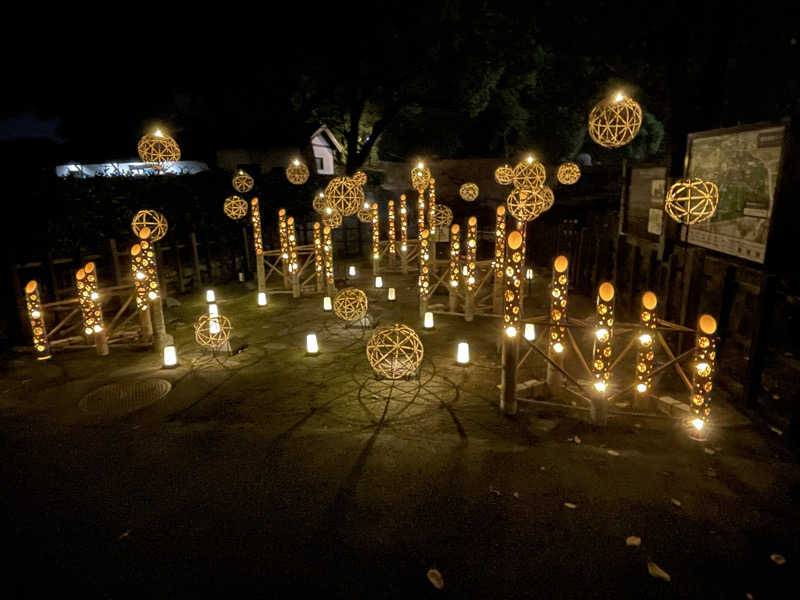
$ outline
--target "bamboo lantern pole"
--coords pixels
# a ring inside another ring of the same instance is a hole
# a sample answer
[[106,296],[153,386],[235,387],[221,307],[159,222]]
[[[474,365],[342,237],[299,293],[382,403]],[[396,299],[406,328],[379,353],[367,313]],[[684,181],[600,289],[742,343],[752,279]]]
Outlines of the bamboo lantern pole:
[[377,275],[379,272],[380,250],[380,241],[379,220],[378,203],[372,203],[371,208],[372,240],[372,257],[373,275]]
[[419,281],[418,285],[419,289],[420,306],[420,318],[423,318],[427,310],[427,305],[430,294],[430,233],[428,229],[424,229],[420,232],[419,239]]
[[460,268],[460,228],[458,224],[453,224],[450,229],[450,248],[449,252],[450,256],[449,265],[449,283],[448,287],[449,299],[449,312],[456,312],[457,295],[456,290],[459,285],[459,281],[461,277]]
[[698,327],[695,340],[694,363],[692,382],[691,408],[695,416],[691,423],[693,432],[691,437],[700,440],[706,439],[707,435],[706,424],[710,421],[711,409],[711,401],[712,379],[715,371],[717,339],[715,334],[717,329],[717,322],[711,315],[703,314],[698,320]]
[[294,298],[300,297],[300,288],[298,259],[296,247],[296,234],[294,217],[288,217],[286,221],[287,233],[288,267],[292,289],[292,294]]
[[389,263],[393,268],[395,265],[397,252],[396,243],[396,237],[395,220],[396,220],[394,200],[390,199],[388,202],[388,247]]
[[331,228],[326,225],[322,229],[322,242],[324,263],[326,292],[329,297],[333,298],[336,294],[333,257],[333,248],[331,236]]
[[258,292],[261,293],[266,291],[265,275],[263,253],[263,241],[262,236],[260,211],[258,198],[254,197],[251,201],[251,219],[253,230],[254,248],[255,252]]
[[503,295],[504,285],[503,280],[505,265],[504,267],[505,250],[506,210],[504,205],[498,205],[496,212],[496,227],[495,250],[493,265],[494,271],[493,298],[493,312],[497,314],[501,313],[503,309]]
[[131,248],[130,252],[131,260],[130,266],[136,293],[136,302],[140,320],[141,336],[144,341],[151,342],[153,337],[153,328],[151,316],[151,311],[149,311],[149,299],[148,294],[150,290],[149,285],[151,279],[147,269],[147,265],[143,258],[143,253],[140,244],[134,244]]
[[429,189],[428,212],[428,224],[431,235],[437,235],[436,226],[436,207],[435,184],[435,178],[431,177],[429,180]]
[[464,272],[465,284],[465,320],[469,322],[474,319],[475,304],[476,276],[477,224],[477,218],[473,216],[468,219],[467,228],[465,258]]
[[656,337],[656,316],[657,296],[651,291],[647,291],[642,296],[640,312],[640,322],[641,328],[637,340],[638,348],[635,371],[636,379],[636,391],[640,394],[646,394],[652,385],[651,376],[654,364],[654,353]]
[[31,326],[33,338],[33,344],[35,355],[38,360],[46,360],[52,358],[44,318],[41,307],[41,301],[38,288],[38,281],[32,280],[27,283],[25,288],[26,306]]
[[508,235],[506,242],[504,289],[503,334],[503,339],[501,359],[502,371],[500,408],[504,414],[513,415],[517,413],[516,384],[516,377],[521,325],[521,300],[523,255],[522,254],[522,236],[516,229]]
[[141,254],[135,257],[139,270],[145,274],[148,286],[147,297],[150,305],[153,334],[153,344],[155,353],[161,358],[163,357],[163,349],[166,344],[167,338],[160,288],[160,282],[158,274],[158,268],[157,257],[150,239],[150,229],[146,227],[141,229],[139,233]]
[[313,225],[314,254],[315,260],[316,286],[316,292],[323,292],[325,285],[325,261],[322,241],[321,226],[319,222],[315,221]]
[[[527,222],[518,220],[516,222],[516,230],[520,232],[522,236],[521,254],[524,268],[526,261],[527,250],[526,248],[527,236]],[[524,313],[524,299],[525,301],[524,286],[519,289],[521,294],[520,301],[520,310]]]
[[610,370],[612,350],[614,317],[615,291],[613,284],[609,282],[604,282],[599,285],[596,303],[596,313],[592,362],[591,369],[594,379],[593,386],[595,393],[591,399],[591,418],[593,423],[597,425],[606,425],[607,419],[607,401],[606,396],[611,372]]
[[[553,267],[550,313],[550,320],[554,324],[550,326],[550,337],[548,349],[548,353],[550,360],[563,370],[564,354],[566,347],[566,326],[568,322],[567,311],[568,287],[568,272],[569,262],[566,256],[560,255],[554,260]],[[549,391],[552,395],[557,396],[564,384],[561,372],[548,361],[546,378]]]
[[401,270],[402,274],[406,275],[408,272],[408,242],[407,219],[407,211],[406,198],[405,194],[401,194],[399,211],[400,215],[400,248]]
[[76,283],[83,320],[85,335],[93,337],[98,355],[104,356],[109,354],[107,339],[102,312],[102,306],[99,296],[96,270],[94,262],[88,262],[83,268],[78,270],[76,274]]
[[[280,243],[281,253],[282,272],[284,280],[284,288],[288,289],[290,285],[288,263],[289,258],[288,237],[288,230],[286,218],[286,211],[282,207],[278,212],[279,239]],[[259,291],[266,291],[261,288],[259,284]],[[260,216],[259,218],[259,231],[260,229]]]

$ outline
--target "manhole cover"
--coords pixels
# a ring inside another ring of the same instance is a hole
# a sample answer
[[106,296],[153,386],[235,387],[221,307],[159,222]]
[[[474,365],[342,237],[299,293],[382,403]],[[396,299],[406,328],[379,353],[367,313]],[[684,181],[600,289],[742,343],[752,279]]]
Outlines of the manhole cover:
[[150,405],[156,402],[167,394],[171,389],[171,383],[163,379],[152,379],[140,381],[110,384],[97,389],[86,395],[79,403],[81,410],[88,413],[109,416],[120,416],[125,415]]

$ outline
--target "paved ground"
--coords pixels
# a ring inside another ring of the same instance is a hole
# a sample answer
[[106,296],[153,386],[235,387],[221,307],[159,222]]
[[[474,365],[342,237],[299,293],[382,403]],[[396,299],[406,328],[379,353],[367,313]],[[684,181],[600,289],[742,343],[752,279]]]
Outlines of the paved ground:
[[[265,597],[319,591],[331,597],[617,598],[748,598],[787,597],[778,591],[795,588],[794,565],[800,555],[800,469],[793,458],[740,419],[727,419],[704,445],[688,440],[681,426],[662,418],[612,417],[606,430],[593,430],[582,413],[525,404],[515,420],[500,416],[497,410],[498,365],[494,343],[495,321],[483,319],[467,324],[455,317],[439,318],[436,331],[423,333],[425,357],[419,382],[378,382],[372,377],[363,352],[368,332],[346,328],[319,309],[320,299],[273,295],[267,309],[254,308],[254,294],[238,283],[217,288],[220,310],[231,318],[245,351],[219,361],[202,355],[191,340],[191,319],[205,309],[201,296],[188,296],[169,314],[182,366],[160,371],[157,358],[144,349],[116,348],[104,359],[86,351],[62,352],[45,364],[19,354],[7,358],[0,385],[0,515],[6,553],[3,587],[12,597],[79,590],[87,597],[188,597],[232,590]],[[98,405],[81,401],[87,393],[109,382],[168,378],[173,390],[157,403],[124,415],[91,413]],[[370,292],[371,312],[381,325],[399,321],[418,326],[412,277],[387,276],[387,285],[397,285],[401,302],[389,305],[378,292]],[[461,338],[470,340],[474,362],[467,369],[454,364],[455,345]],[[318,333],[322,354],[304,357],[304,339],[309,330]],[[445,586],[436,590],[425,574],[437,568]],[[669,573],[670,582],[648,574],[648,562]],[[588,309],[588,300],[575,298],[576,311]],[[628,536],[641,537],[641,546],[626,546]],[[530,297],[544,298],[543,280]]]

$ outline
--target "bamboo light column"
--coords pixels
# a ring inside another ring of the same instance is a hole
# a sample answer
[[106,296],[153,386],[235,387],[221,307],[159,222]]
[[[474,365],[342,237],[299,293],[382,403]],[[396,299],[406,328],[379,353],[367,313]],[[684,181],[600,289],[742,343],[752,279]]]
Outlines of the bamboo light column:
[[609,282],[604,282],[599,285],[596,303],[596,313],[593,352],[591,370],[595,380],[593,386],[595,393],[591,400],[591,418],[593,423],[597,425],[605,425],[607,421],[607,406],[606,395],[610,374],[613,334],[615,295],[614,286]]
[[[551,322],[548,354],[551,360],[563,368],[566,332],[566,326],[568,322],[567,311],[568,287],[568,279],[567,275],[569,263],[566,256],[560,255],[554,260],[552,281],[550,315]],[[563,384],[563,378],[560,371],[548,362],[546,375],[548,388],[552,396],[557,396]]]
[[695,340],[694,367],[692,383],[691,407],[695,417],[691,423],[695,431],[692,437],[699,439],[705,439],[707,433],[702,430],[709,421],[711,413],[711,402],[712,380],[715,371],[717,339],[715,334],[717,329],[717,322],[711,315],[703,314],[698,320],[698,326]]
[[288,269],[290,277],[293,297],[296,298],[300,296],[300,288],[298,259],[296,247],[296,239],[295,222],[294,217],[288,217],[286,221],[287,233]]
[[516,379],[521,323],[521,300],[523,255],[521,251],[522,245],[522,235],[517,231],[513,231],[507,236],[506,245],[504,282],[503,339],[501,359],[502,370],[500,408],[504,414],[512,415],[517,413],[516,384]]
[[331,236],[331,228],[326,225],[322,228],[322,243],[324,263],[326,293],[330,298],[334,297],[336,293],[334,273],[333,252],[333,248]]
[[430,294],[430,239],[429,241],[430,234],[429,230],[424,229],[420,232],[419,239],[419,283],[418,281],[420,304],[419,303],[420,313],[422,319],[427,311],[427,305]]
[[475,305],[475,291],[477,286],[476,277],[477,222],[477,218],[473,216],[468,219],[467,226],[464,273],[465,283],[465,304],[464,308],[465,320],[469,322],[474,319]]
[[389,263],[391,267],[395,266],[397,252],[396,243],[395,216],[395,209],[394,200],[390,199],[388,202],[388,247]]
[[635,372],[637,382],[636,391],[641,394],[645,393],[651,388],[651,375],[654,364],[654,353],[656,333],[656,316],[657,296],[651,291],[647,291],[642,295],[640,314],[641,329],[637,340],[638,348]]
[[[288,289],[290,286],[288,263],[289,259],[288,236],[288,230],[286,218],[286,211],[282,207],[278,212],[278,216],[279,238],[281,250],[281,256],[282,272],[284,280],[284,288]],[[260,228],[260,217],[259,219],[259,230]],[[259,287],[259,291],[264,291]]]
[[167,341],[167,337],[159,282],[157,257],[150,239],[150,228],[143,228],[139,233],[141,254],[134,258],[140,271],[146,275],[148,289],[147,296],[150,305],[152,322],[154,350],[159,357],[163,357],[163,349]]
[[428,216],[428,223],[431,235],[436,235],[436,207],[435,184],[435,178],[431,177],[429,181]]
[[266,292],[265,275],[263,253],[263,244],[261,228],[261,218],[258,198],[254,197],[251,201],[251,219],[253,230],[257,277],[258,293]]
[[449,270],[449,283],[448,287],[449,301],[449,311],[454,313],[456,309],[457,297],[456,288],[458,287],[461,276],[460,269],[460,228],[458,224],[453,224],[450,229]]
[[316,292],[323,292],[325,285],[325,261],[322,241],[321,226],[319,222],[315,221],[313,225],[314,254],[315,262],[316,286]]
[[408,262],[407,258],[408,252],[407,212],[406,198],[405,194],[401,194],[399,211],[400,215],[400,249],[401,271],[404,275],[408,273]]
[[503,295],[504,285],[503,280],[505,265],[504,267],[506,228],[506,210],[504,205],[498,205],[496,212],[496,224],[495,251],[493,263],[494,273],[493,296],[493,312],[497,314],[501,314],[503,307]]
[[[526,261],[527,251],[526,245],[527,241],[527,221],[517,220],[516,223],[516,230],[521,233],[522,239],[521,253],[523,264],[524,265]],[[524,287],[520,287],[520,309],[524,314],[524,299],[525,301]]]
[[52,358],[50,350],[44,318],[41,308],[41,301],[38,288],[38,281],[32,280],[27,283],[25,289],[26,305],[31,326],[33,338],[33,344],[35,355],[38,360],[46,360]]
[[153,268],[148,269],[148,262],[145,258],[140,244],[134,244],[131,248],[130,252],[131,260],[130,266],[136,293],[136,302],[139,315],[141,331],[143,340],[147,341],[151,341],[153,336],[153,327],[151,317],[151,311],[149,311],[149,298],[151,275],[149,271]]
[[76,285],[78,292],[78,296],[83,318],[84,332],[87,337],[93,335],[97,353],[102,356],[108,355],[109,351],[102,312],[102,305],[99,298],[96,269],[94,262],[88,262],[83,268],[78,270],[76,274]]
[[372,245],[371,257],[372,259],[373,275],[377,275],[379,273],[380,251],[380,239],[379,220],[378,203],[372,203],[371,208]]

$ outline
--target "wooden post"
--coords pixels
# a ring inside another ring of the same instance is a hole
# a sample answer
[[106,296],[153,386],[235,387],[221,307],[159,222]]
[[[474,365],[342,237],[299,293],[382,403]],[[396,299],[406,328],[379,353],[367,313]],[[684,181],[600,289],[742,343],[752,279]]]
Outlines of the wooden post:
[[516,384],[516,377],[518,357],[518,346],[519,342],[518,337],[511,339],[507,335],[503,335],[501,359],[502,371],[500,408],[503,413],[507,415],[514,415],[517,413]]
[[379,274],[380,250],[379,212],[377,203],[372,203],[371,208],[372,243],[372,249],[371,254],[373,275]]
[[504,284],[503,280],[505,265],[504,266],[505,254],[505,215],[506,211],[505,206],[501,205],[497,207],[496,214],[495,251],[493,265],[494,272],[493,295],[493,313],[498,314],[502,313],[503,309],[503,294]]
[[477,220],[475,216],[471,216],[468,220],[467,224],[465,256],[465,263],[464,267],[467,272],[463,273],[465,298],[464,307],[464,315],[465,321],[470,322],[474,320],[475,304],[475,291],[477,286],[476,275],[477,241]]
[[151,317],[151,310],[143,311],[136,309],[139,314],[140,326],[140,333],[142,341],[147,342],[152,342],[153,338],[153,327]]
[[401,234],[400,246],[401,271],[403,275],[408,275],[408,247],[407,224],[407,212],[406,198],[405,194],[401,194],[400,199],[400,236]]
[[[248,274],[252,273],[250,258],[248,235],[247,229],[244,226],[242,227],[244,250],[244,259],[245,273]],[[234,259],[234,271],[236,262]],[[234,273],[234,277],[236,276]]]
[[522,334],[522,324],[520,312],[520,293],[522,286],[523,240],[520,231],[514,230],[507,236],[505,262],[509,267],[505,280],[501,363],[502,373],[500,407],[503,414],[512,415],[517,414],[516,383],[519,343],[519,339]]
[[193,289],[197,292],[202,286],[202,279],[200,269],[200,263],[197,239],[195,232],[190,232],[190,241],[192,249],[193,271]]
[[255,253],[258,293],[266,292],[265,283],[265,278],[263,250],[263,241],[262,236],[260,211],[258,198],[254,197],[251,201],[251,220],[253,228],[253,241],[255,249]]
[[296,298],[300,297],[299,265],[296,248],[297,244],[296,231],[294,217],[289,217],[286,221],[287,250],[288,254],[288,270],[290,275],[292,290],[292,296]]
[[[564,325],[568,324],[567,310],[568,288],[568,276],[569,262],[566,256],[560,255],[553,262],[553,274],[551,288],[550,320],[553,324],[550,328],[548,350],[548,356],[559,366],[563,368],[564,354],[566,347],[565,339],[566,329]],[[550,394],[556,397],[560,394],[564,384],[563,374],[548,361],[546,378]]]
[[178,292],[181,294],[185,293],[185,289],[184,272],[181,258],[180,245],[176,238],[173,245],[176,264],[176,272],[177,278]]
[[289,269],[289,254],[288,229],[286,217],[286,210],[282,208],[278,210],[278,216],[279,236],[281,256],[281,267],[283,278],[284,286],[285,290],[290,288]]
[[115,239],[111,238],[109,241],[111,259],[113,271],[115,285],[118,286],[122,285],[121,273],[118,258],[118,253],[117,244]]
[[98,355],[105,356],[109,353],[105,326],[102,313],[102,306],[99,295],[98,279],[94,262],[89,262],[76,272],[76,285],[83,318],[85,336],[93,336],[94,342]]
[[593,388],[594,392],[591,399],[591,419],[593,424],[603,426],[607,425],[607,391],[611,370],[611,357],[613,334],[615,295],[614,285],[609,282],[603,282],[598,288],[593,351],[593,356],[591,367],[594,378]]
[[457,302],[458,298],[457,291],[461,277],[460,266],[460,228],[458,224],[453,224],[450,229],[449,266],[449,279],[448,283],[449,309],[450,312],[456,312]]
[[420,318],[424,318],[424,315],[427,310],[427,305],[430,292],[430,272],[431,258],[429,242],[430,233],[428,229],[423,229],[419,234],[418,260],[419,264],[418,289],[420,303],[419,304]]

